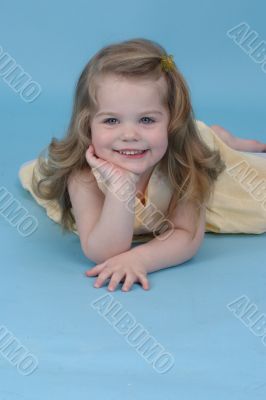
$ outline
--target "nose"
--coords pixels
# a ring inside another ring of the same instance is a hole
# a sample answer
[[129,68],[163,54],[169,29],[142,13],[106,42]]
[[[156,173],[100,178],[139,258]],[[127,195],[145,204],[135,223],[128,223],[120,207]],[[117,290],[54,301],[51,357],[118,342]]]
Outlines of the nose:
[[138,130],[134,124],[125,124],[122,128],[121,136],[121,140],[125,141],[138,140],[139,136]]

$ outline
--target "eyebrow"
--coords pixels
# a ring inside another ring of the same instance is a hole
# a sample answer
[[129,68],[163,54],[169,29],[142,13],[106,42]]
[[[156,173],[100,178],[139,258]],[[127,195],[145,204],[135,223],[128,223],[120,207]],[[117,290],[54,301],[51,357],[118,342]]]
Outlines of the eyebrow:
[[[145,111],[139,114],[140,117],[140,115],[149,114],[158,114],[163,115],[162,112],[161,112],[157,110],[147,110],[149,111]],[[112,115],[119,116],[119,114],[109,111],[103,111],[101,112],[96,114],[96,117],[103,115]]]

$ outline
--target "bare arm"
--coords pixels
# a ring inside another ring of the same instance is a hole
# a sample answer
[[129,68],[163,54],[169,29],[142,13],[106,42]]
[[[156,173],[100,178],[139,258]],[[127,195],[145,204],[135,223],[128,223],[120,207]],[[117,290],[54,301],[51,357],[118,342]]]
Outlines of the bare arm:
[[[87,242],[87,254],[90,259],[97,263],[101,263],[113,256],[126,251],[130,248],[133,236],[135,212],[130,209],[129,200],[125,201],[118,197],[116,193],[110,190],[107,190],[100,218],[90,233]],[[134,192],[130,197],[134,196]]]
[[[96,174],[95,178],[100,179],[106,188],[104,202],[98,217],[96,223],[86,236],[85,243],[86,255],[96,263],[103,262],[111,257],[124,252],[130,248],[133,236],[134,227],[135,209],[136,184],[139,179],[139,175],[131,172],[98,157],[92,144],[91,144],[86,152],[86,159],[93,170],[93,175]],[[95,186],[94,191],[99,189]]]
[[129,290],[132,285],[136,280],[141,282],[144,289],[149,289],[147,274],[154,271],[176,265],[185,262],[194,256],[198,250],[203,240],[205,231],[205,206],[201,206],[200,217],[196,229],[194,217],[195,207],[191,204],[186,203],[177,207],[172,218],[175,226],[147,243],[133,248],[123,253],[117,255],[104,262],[97,265],[87,272],[87,276],[93,276],[98,275],[94,285],[96,287],[100,287],[110,277],[109,290],[114,290],[123,277],[125,281],[122,290]]
[[174,229],[170,235],[164,240],[162,240],[163,235],[167,235],[168,230],[159,236],[161,240],[155,238],[144,244],[136,246],[130,250],[130,253],[140,256],[147,267],[146,272],[148,273],[180,264],[192,258],[197,252],[200,246],[202,240],[196,239],[192,240],[190,233],[181,229]]
[[183,209],[179,208],[172,221],[175,223],[175,229],[168,230],[146,243],[135,247],[130,250],[131,253],[142,257],[144,262],[147,267],[147,273],[172,266],[180,264],[192,258],[197,252],[203,242],[205,231],[205,216],[206,208],[202,206],[198,228],[193,239],[193,229],[194,225],[193,212],[193,207],[184,207]]
[[[75,219],[80,239],[82,249],[85,256],[97,263],[129,249],[132,241],[134,220],[134,212],[130,212],[131,197],[134,201],[134,186],[132,186],[130,196],[122,197],[118,192],[107,190],[105,196],[99,188],[96,180],[93,174],[88,171],[83,171],[71,175],[68,181],[68,189]],[[130,197],[126,202],[121,200]]]

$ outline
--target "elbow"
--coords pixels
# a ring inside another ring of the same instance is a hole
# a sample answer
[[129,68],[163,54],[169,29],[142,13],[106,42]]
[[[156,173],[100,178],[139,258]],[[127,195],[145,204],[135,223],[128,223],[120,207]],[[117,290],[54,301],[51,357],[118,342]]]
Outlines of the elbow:
[[202,230],[198,230],[194,236],[193,233],[194,232],[185,231],[187,235],[187,241],[185,245],[187,251],[186,252],[186,261],[187,261],[193,258],[198,252],[203,242],[205,235],[205,231],[201,229]]
[[81,242],[81,248],[83,253],[85,257],[91,261],[96,263],[100,263],[99,259],[96,259],[98,258],[94,256],[96,255],[92,253],[93,252],[88,251],[88,247],[89,247],[86,242],[86,246],[85,244]]
[[88,257],[87,255],[87,257],[89,260],[97,265],[102,263],[106,261],[106,259],[99,258],[95,257]]
[[196,246],[198,247],[194,247],[192,252],[191,255],[190,259],[193,259],[197,254],[200,248],[200,245]]
[[202,231],[193,239],[192,238],[191,245],[191,258],[193,258],[198,252],[200,248],[203,243],[205,235],[205,233],[206,232]]
[[190,241],[189,241],[186,248],[186,253],[185,251],[184,257],[182,262],[186,262],[192,260],[197,254],[199,250],[200,246],[200,244],[195,244],[192,240]]
[[106,261],[106,258],[100,257],[99,256],[95,254],[95,252],[88,251],[88,249],[81,246],[82,248],[83,254],[84,254],[86,258],[95,263],[98,264],[102,263]]
[[96,264],[100,264],[106,261],[106,258],[98,257],[94,255],[96,254],[91,254],[87,252],[83,251],[84,254],[87,259],[95,263]]
[[93,249],[89,246],[85,247],[81,246],[84,254],[86,258],[95,263],[98,264],[102,263],[106,261],[110,258],[120,254],[129,250],[130,250],[130,245],[129,248],[122,249],[115,251],[113,247],[104,251],[101,249]]
[[80,236],[80,242],[82,250],[86,258],[98,264],[102,263],[113,257],[130,250],[132,242],[129,238],[123,238],[120,240],[112,240],[112,235],[108,238],[103,238],[102,242],[97,236],[96,238],[90,231],[90,234],[86,233],[86,235]]
[[86,239],[81,239],[81,243],[80,241],[82,251],[86,258],[93,262],[97,264],[99,264],[107,260],[103,257],[103,253],[99,255],[99,251],[96,251],[98,250],[93,247],[95,246],[90,245],[89,241],[86,237]]

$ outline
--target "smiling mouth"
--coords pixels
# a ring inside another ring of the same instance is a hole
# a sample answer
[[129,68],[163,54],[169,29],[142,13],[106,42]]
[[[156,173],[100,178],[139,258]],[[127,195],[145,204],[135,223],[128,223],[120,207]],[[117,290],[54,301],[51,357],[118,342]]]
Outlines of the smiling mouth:
[[116,150],[113,150],[121,156],[123,157],[130,158],[141,158],[145,156],[149,149],[144,150],[142,153],[129,154],[123,153],[122,153]]

